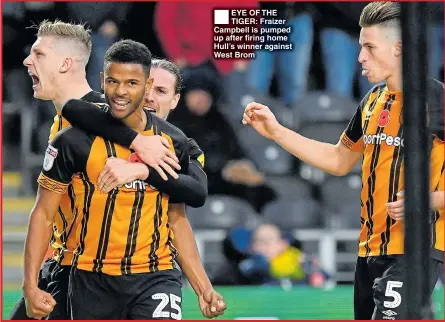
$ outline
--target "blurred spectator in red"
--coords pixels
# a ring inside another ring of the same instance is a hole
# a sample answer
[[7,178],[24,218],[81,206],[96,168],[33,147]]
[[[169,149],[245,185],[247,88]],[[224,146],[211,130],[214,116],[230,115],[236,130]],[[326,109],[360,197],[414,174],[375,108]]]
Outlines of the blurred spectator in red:
[[[213,9],[259,8],[257,2],[240,1],[216,2],[209,1],[197,3],[190,2],[158,2],[155,11],[155,28],[164,51],[167,57],[178,65],[182,70],[184,79],[187,79],[189,74],[193,74],[197,68],[205,68],[214,74],[215,79],[219,79],[223,76],[221,85],[224,94],[221,98],[231,103],[229,94],[235,97],[239,97],[234,92],[239,90],[245,83],[244,79],[246,72],[248,61],[236,59],[215,59],[213,54],[214,50],[213,30],[214,32]],[[213,64],[215,69],[210,68]],[[226,25],[223,27],[228,27],[231,25]]]

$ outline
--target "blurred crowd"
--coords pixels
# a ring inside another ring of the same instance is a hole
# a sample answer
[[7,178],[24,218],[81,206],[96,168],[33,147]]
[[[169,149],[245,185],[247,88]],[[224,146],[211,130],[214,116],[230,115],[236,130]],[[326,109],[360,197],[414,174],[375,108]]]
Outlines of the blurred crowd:
[[[163,2],[153,3],[37,2],[3,3],[3,93],[4,107],[3,134],[4,142],[12,146],[19,144],[24,131],[30,131],[32,140],[30,147],[36,154],[44,151],[54,112],[52,104],[35,101],[32,96],[31,82],[22,63],[34,40],[36,30],[28,27],[45,19],[83,22],[91,27],[93,38],[93,51],[88,65],[87,78],[94,89],[100,91],[99,73],[102,69],[104,53],[110,45],[118,39],[129,38],[145,43],[156,57],[165,57],[181,67],[184,84],[180,103],[168,120],[197,141],[205,155],[205,171],[208,175],[209,195],[227,197],[227,209],[240,202],[264,222],[252,230],[245,225],[237,230],[229,230],[241,222],[230,222],[228,215],[223,211],[228,222],[212,228],[225,228],[230,232],[224,242],[224,254],[228,260],[215,277],[215,284],[235,284],[306,283],[317,287],[330,277],[320,266],[316,257],[304,253],[297,240],[283,230],[311,228],[359,228],[359,199],[361,183],[359,169],[346,178],[331,178],[299,162],[278,147],[245,128],[240,123],[245,104],[254,99],[270,106],[284,124],[308,136],[335,143],[356,109],[356,102],[373,86],[361,74],[361,67],[357,60],[360,47],[358,41],[360,29],[358,23],[361,10],[368,3],[268,2],[239,1],[209,2]],[[293,45],[293,51],[258,51],[255,60],[226,60],[213,58],[213,8],[248,8],[277,9],[278,15],[292,30],[289,38]],[[443,3],[430,3],[429,50],[429,75],[443,81]],[[32,109],[33,120],[31,128],[20,127],[22,109]],[[4,160],[5,169],[19,171],[15,162]]]
[[285,289],[289,289],[294,285],[309,285],[313,287],[324,287],[330,278],[329,274],[321,267],[317,257],[312,255],[303,253],[300,241],[296,240],[292,235],[283,233],[276,225],[265,223],[259,225],[254,229],[249,229],[242,227],[236,227],[230,230],[223,243],[223,251],[228,261],[217,268],[212,281],[215,285],[279,285]]

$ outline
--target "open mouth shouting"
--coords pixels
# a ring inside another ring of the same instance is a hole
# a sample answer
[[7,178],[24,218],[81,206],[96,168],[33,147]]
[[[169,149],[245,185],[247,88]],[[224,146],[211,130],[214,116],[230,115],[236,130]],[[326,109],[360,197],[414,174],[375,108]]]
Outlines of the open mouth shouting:
[[34,88],[35,90],[38,85],[39,87],[40,81],[37,75],[36,75],[30,71],[28,71],[28,73],[30,76],[31,77],[33,86],[32,85],[33,90]]

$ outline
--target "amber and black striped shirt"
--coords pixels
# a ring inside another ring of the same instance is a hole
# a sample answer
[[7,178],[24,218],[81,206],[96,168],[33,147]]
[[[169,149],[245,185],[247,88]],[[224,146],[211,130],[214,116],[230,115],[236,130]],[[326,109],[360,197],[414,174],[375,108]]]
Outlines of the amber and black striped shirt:
[[[45,156],[44,169],[38,181],[42,186],[55,192],[64,193],[71,182],[75,197],[74,205],[77,215],[75,223],[77,228],[75,234],[77,246],[74,256],[73,264],[79,269],[114,275],[148,272],[172,268],[176,252],[172,245],[173,235],[167,223],[167,216],[169,197],[143,181],[137,180],[113,190],[107,194],[100,193],[96,185],[99,174],[110,156],[129,160],[133,151],[95,136],[86,133],[76,128],[70,127],[59,133],[49,147]],[[181,131],[165,121],[147,112],[147,126],[142,135],[152,135],[159,134],[168,139],[172,150],[179,158],[182,172],[186,172],[189,162],[187,151],[187,138]]]
[[[361,216],[361,230],[359,238],[359,250],[358,255],[362,257],[397,254],[403,254],[404,249],[404,233],[403,222],[393,220],[387,213],[386,203],[396,201],[398,192],[404,189],[404,170],[403,153],[404,141],[402,109],[402,92],[389,91],[384,84],[373,88],[365,97],[360,104],[358,109],[341,138],[343,145],[353,151],[363,152],[362,171]],[[428,99],[428,113],[430,125],[432,146],[431,153],[431,191],[443,190],[444,141],[443,126],[443,84],[435,80],[431,80],[428,85],[429,94]],[[443,261],[444,237],[443,233],[444,225],[443,211],[437,211],[434,215],[432,229],[433,241],[435,249],[442,252]]]
[[[73,225],[74,219],[77,215],[76,209],[74,206],[74,193],[73,186],[69,185],[63,195],[53,224],[53,228],[50,245],[53,250],[52,258],[57,261],[62,265],[71,265],[73,256],[73,252],[76,247],[75,232],[75,226]],[[54,121],[50,131],[49,142],[51,142],[60,130],[67,128],[70,124],[67,120],[62,117],[60,112],[54,117]],[[105,103],[103,96],[100,93],[92,91],[85,95],[82,100],[93,103]]]

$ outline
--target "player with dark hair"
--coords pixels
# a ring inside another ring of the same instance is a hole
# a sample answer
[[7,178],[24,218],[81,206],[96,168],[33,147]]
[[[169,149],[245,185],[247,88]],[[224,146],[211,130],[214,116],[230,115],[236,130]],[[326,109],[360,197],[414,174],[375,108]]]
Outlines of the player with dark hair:
[[[367,77],[370,82],[375,83],[385,81],[385,85],[377,85],[366,95],[360,103],[357,111],[336,145],[316,141],[302,136],[280,125],[268,107],[254,102],[247,105],[243,117],[243,123],[251,125],[259,134],[271,139],[304,162],[337,176],[346,175],[362,157],[362,184],[359,247],[354,286],[354,319],[406,319],[399,307],[405,300],[402,295],[406,286],[403,268],[404,241],[403,214],[403,197],[400,193],[404,185],[403,151],[402,84],[402,47],[400,25],[400,3],[390,2],[372,2],[363,9],[360,19],[361,32],[360,39],[361,50],[358,59],[363,68],[362,75]],[[427,111],[429,120],[430,140],[430,160],[431,178],[430,191],[431,209],[434,214],[432,221],[433,248],[430,266],[432,270],[427,297],[430,297],[440,271],[443,271],[444,249],[444,218],[443,214],[444,204],[444,113],[444,84],[431,78],[428,82]],[[428,313],[429,302],[422,305]]]
[[[136,319],[165,318],[165,314],[156,310],[158,297],[169,293],[172,304],[168,316],[180,317],[181,284],[179,271],[174,268],[173,261],[177,253],[172,244],[173,237],[167,223],[168,197],[141,180],[136,180],[106,194],[100,192],[97,186],[97,179],[107,159],[111,157],[130,158],[131,151],[94,135],[89,135],[73,126],[61,131],[51,143],[46,151],[43,171],[39,178],[39,188],[36,204],[31,214],[30,227],[25,248],[25,266],[35,268],[42,259],[46,242],[51,237],[45,226],[53,221],[62,195],[72,182],[75,213],[74,233],[76,237],[77,248],[74,254],[69,293],[72,319],[98,318],[113,319],[127,318]],[[171,142],[171,150],[175,152],[184,171],[188,168],[187,139],[182,132],[143,109],[141,103],[145,93],[150,88],[149,73],[151,58],[145,51],[146,59],[137,59],[141,49],[140,44],[127,41],[114,44],[109,50],[103,76],[105,96],[113,116],[120,119],[129,127],[145,135],[161,134]],[[138,63],[122,62],[124,51],[135,55]],[[38,278],[28,273],[24,282]],[[148,174],[148,168],[143,164],[136,164],[142,169]]]
[[[45,191],[45,204],[39,208],[46,216],[52,213],[51,208],[57,203],[57,192],[62,192],[73,174],[77,173],[73,180],[75,207],[82,207],[76,220],[74,233],[76,234],[78,247],[73,262],[74,268],[70,283],[71,312],[74,319],[95,318],[128,318],[132,319],[181,318],[180,303],[181,289],[179,273],[172,265],[176,252],[172,244],[173,239],[166,220],[168,205],[168,198],[142,182],[138,180],[109,192],[107,196],[97,191],[97,178],[100,169],[99,165],[111,157],[130,158],[131,152],[102,139],[73,128],[68,128],[59,134],[45,156],[44,170],[39,180],[40,185],[54,192]],[[145,111],[142,107],[136,108],[136,103],[140,104],[146,90],[151,86],[146,73],[147,64],[143,61],[138,64],[114,62],[123,60],[120,51],[112,47],[109,62],[105,62],[105,72],[102,76],[106,98],[113,116],[122,119],[125,124],[135,130],[148,132],[161,131],[163,136],[178,132],[180,140],[170,135],[169,139],[173,144],[177,155],[186,145],[186,139],[180,131]],[[134,299],[137,303],[127,304],[121,302],[113,303],[114,293],[122,290],[124,285],[127,289],[123,296],[131,303]],[[161,313],[158,309],[165,301],[165,295],[173,303]],[[134,164],[142,169],[148,175],[148,168],[142,164]],[[217,302],[220,297],[215,299],[215,309],[226,305]],[[180,158],[183,169],[187,166],[182,155]],[[121,238],[126,230],[128,235],[126,242]],[[109,297],[105,302],[96,299]],[[98,309],[99,302],[102,302],[102,309]],[[154,219],[154,227],[148,223]],[[100,291],[102,287],[108,287],[108,290]],[[96,234],[100,230],[99,240]],[[95,282],[97,287],[91,287]],[[30,247],[28,242],[26,249]]]
[[[84,26],[69,24],[59,21],[51,22],[45,21],[39,26],[38,39],[34,45],[30,55],[24,62],[33,80],[34,85],[35,97],[41,99],[49,99],[53,101],[58,112],[51,130],[50,140],[54,137],[59,130],[70,125],[61,115],[60,110],[65,99],[78,97],[101,104],[103,100],[99,93],[92,92],[85,79],[85,65],[88,60],[89,50],[91,43],[89,32]],[[68,285],[68,277],[72,258],[72,254],[75,244],[72,232],[72,223],[74,216],[72,206],[73,197],[71,184],[63,197],[54,222],[51,243],[53,250],[53,257],[46,261],[39,273],[38,286],[31,280],[23,285],[25,297],[35,299],[36,303],[28,303],[28,315],[40,318],[47,315],[46,319],[67,319],[66,304],[66,296]],[[105,118],[101,115],[97,120],[94,115],[88,115],[88,120],[101,125],[98,129],[100,136],[107,137],[113,142],[117,134],[127,134],[118,143],[132,147],[139,152],[138,156],[146,162],[155,166],[150,173],[149,184],[155,184],[163,192],[168,191],[173,197],[176,184],[188,194],[176,194],[177,202],[184,202],[195,207],[203,204],[207,193],[205,175],[199,176],[179,175],[179,180],[164,181],[165,174],[160,169],[159,164],[154,163],[162,160],[163,166],[167,173],[178,177],[176,173],[170,169],[166,161],[174,166],[175,155],[165,145],[169,145],[167,140],[159,136],[148,137],[140,135],[113,118]],[[28,319],[23,298],[16,306],[10,317],[12,319]],[[58,305],[48,299],[46,294],[39,292],[39,288],[52,294]],[[70,65],[57,70],[57,61]],[[62,84],[70,83],[69,92]],[[83,45],[86,49],[80,52]]]
[[[150,75],[150,71],[152,60],[151,52],[149,50],[146,46],[138,42],[128,39],[126,40],[122,40],[111,45],[107,51],[104,57],[104,71],[110,63],[116,62],[126,64],[140,64],[143,68],[144,72],[148,76]],[[103,85],[103,79],[101,79],[102,83]],[[103,75],[103,72],[100,73]]]
[[[203,315],[209,319],[223,314],[226,307],[222,298],[213,288],[201,263],[193,232],[186,215],[184,205],[175,198],[170,197],[168,216],[168,222],[174,234],[173,245],[178,251],[177,261],[198,297],[199,306]],[[182,87],[182,79],[178,67],[170,61],[162,59],[154,59],[152,63],[150,74],[154,79],[153,84],[145,96],[144,108],[162,118],[166,119],[171,111],[176,108],[180,97],[180,91]],[[104,192],[108,192],[118,186],[128,182],[128,178],[138,176],[138,170],[129,162],[118,158],[108,159],[106,167],[99,174],[98,185]],[[186,179],[193,181],[192,177],[198,182],[203,181],[205,174],[203,170],[204,162],[204,155],[193,139],[188,139],[188,148],[190,156],[189,170],[190,176]],[[80,115],[99,114],[94,117],[99,118],[103,111],[93,107],[92,105],[73,100],[72,102],[67,103],[63,110],[66,115],[72,119],[73,124],[81,123]],[[89,124],[91,128],[85,128],[86,131],[95,131],[94,124]],[[179,183],[176,187],[177,190],[186,192]],[[180,173],[178,183],[182,178]],[[86,126],[85,121],[81,126]],[[189,186],[193,185],[190,181]]]

